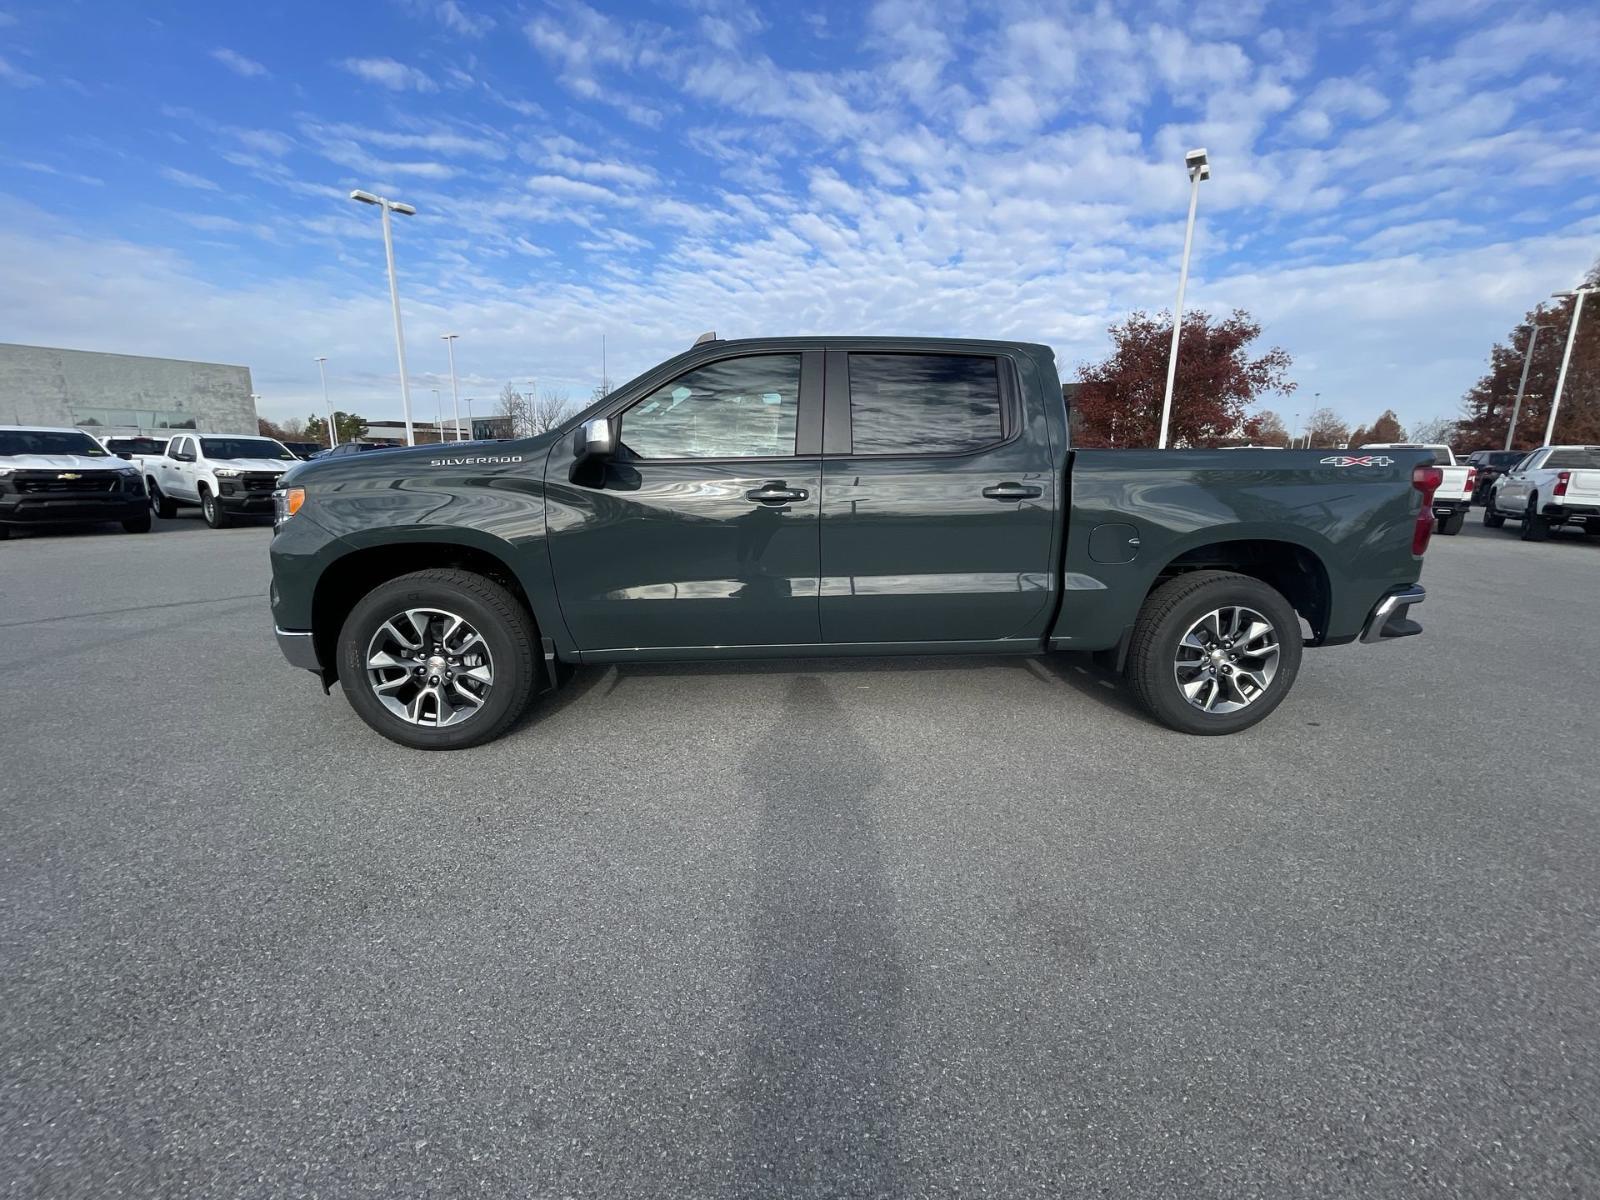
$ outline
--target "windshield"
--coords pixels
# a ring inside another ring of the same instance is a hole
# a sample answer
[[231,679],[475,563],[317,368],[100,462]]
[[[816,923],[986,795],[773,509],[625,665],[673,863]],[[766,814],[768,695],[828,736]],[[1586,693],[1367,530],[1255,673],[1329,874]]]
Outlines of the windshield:
[[109,457],[108,452],[88,435],[74,431],[22,430],[0,430],[0,456],[45,455],[79,455],[89,457]]
[[294,461],[295,457],[290,451],[275,440],[264,438],[221,438],[205,437],[200,440],[205,457],[215,459],[273,459]]
[[153,438],[135,437],[113,437],[107,439],[105,444],[110,453],[155,454],[164,454],[166,444],[165,441]]

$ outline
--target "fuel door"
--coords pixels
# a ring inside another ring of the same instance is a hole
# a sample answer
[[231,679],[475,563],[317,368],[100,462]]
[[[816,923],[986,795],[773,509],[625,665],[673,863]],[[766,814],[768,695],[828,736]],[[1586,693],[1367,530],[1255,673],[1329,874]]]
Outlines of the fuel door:
[[1129,523],[1109,523],[1096,526],[1091,533],[1088,546],[1090,558],[1097,563],[1116,564],[1130,562],[1136,557],[1140,543],[1137,529]]

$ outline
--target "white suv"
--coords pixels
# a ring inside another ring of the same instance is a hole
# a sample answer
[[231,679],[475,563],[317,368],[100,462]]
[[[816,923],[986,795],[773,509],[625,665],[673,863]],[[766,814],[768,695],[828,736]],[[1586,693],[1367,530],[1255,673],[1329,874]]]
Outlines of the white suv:
[[253,436],[188,433],[171,437],[163,455],[145,456],[142,461],[151,507],[161,518],[171,518],[179,505],[199,505],[208,524],[215,529],[227,526],[234,515],[271,515],[273,494],[279,475],[301,460],[275,439]]

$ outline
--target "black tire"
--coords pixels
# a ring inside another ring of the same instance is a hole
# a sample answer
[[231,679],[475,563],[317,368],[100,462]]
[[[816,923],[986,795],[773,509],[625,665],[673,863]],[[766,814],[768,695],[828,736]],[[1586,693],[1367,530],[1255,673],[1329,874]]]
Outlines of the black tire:
[[[1223,571],[1200,571],[1182,575],[1156,588],[1140,610],[1131,639],[1126,674],[1137,701],[1158,721],[1178,731],[1200,735],[1230,734],[1253,726],[1272,712],[1291,689],[1300,667],[1303,647],[1299,619],[1289,602],[1271,586],[1251,577]],[[1258,696],[1236,711],[1225,713],[1204,712],[1189,701],[1181,690],[1174,670],[1179,644],[1191,627],[1211,610],[1239,605],[1253,609],[1270,623],[1279,648],[1276,672]]]
[[132,534],[141,534],[150,532],[152,525],[152,518],[150,514],[146,513],[140,516],[128,519],[121,522],[124,532]]
[[[339,631],[337,649],[340,683],[346,697],[359,716],[378,733],[402,745],[423,750],[454,750],[482,744],[503,735],[526,711],[540,678],[537,629],[531,615],[508,590],[484,576],[455,569],[431,569],[410,574],[377,586],[355,605]],[[404,610],[423,607],[435,607],[462,616],[483,637],[493,664],[493,682],[480,709],[455,724],[440,728],[414,724],[389,710],[376,694],[368,678],[367,648],[382,626]]]
[[1506,518],[1497,510],[1492,492],[1486,499],[1482,520],[1484,526],[1488,528],[1503,528]]
[[0,524],[0,541],[6,540],[11,537],[10,527],[4,524]]
[[202,488],[200,494],[202,513],[208,526],[214,529],[220,529],[227,528],[230,523],[230,516],[217,499],[209,490]]
[[154,515],[162,519],[173,519],[176,514],[176,504],[162,492],[154,479],[146,479],[150,505]]
[[1521,540],[1533,542],[1540,542],[1548,540],[1550,533],[1550,526],[1548,520],[1538,514],[1538,503],[1537,492],[1530,495],[1522,522],[1520,534]]
[[1451,536],[1459,534],[1465,522],[1466,510],[1459,510],[1448,517],[1439,520],[1437,524],[1437,532],[1442,535]]

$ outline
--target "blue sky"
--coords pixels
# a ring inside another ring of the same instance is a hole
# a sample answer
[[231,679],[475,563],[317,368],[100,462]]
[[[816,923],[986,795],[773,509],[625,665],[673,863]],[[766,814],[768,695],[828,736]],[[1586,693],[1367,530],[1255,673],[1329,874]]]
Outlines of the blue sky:
[[395,229],[414,397],[421,416],[448,386],[441,332],[456,330],[463,395],[491,396],[506,379],[586,394],[599,377],[601,335],[619,382],[714,328],[723,336],[834,332],[1026,337],[1053,345],[1063,370],[1106,352],[1105,326],[1131,309],[1171,306],[1183,233],[1186,148],[1207,146],[1216,172],[1202,190],[1189,305],[1248,308],[1295,358],[1296,398],[1274,403],[1287,416],[1321,398],[1360,421],[1391,405],[1407,420],[1452,413],[1498,337],[1550,290],[1571,285],[1600,254],[1600,8],[1455,0],[1340,0],[1312,7],[1237,0],[1137,5],[909,0],[812,5],[693,0],[616,3],[420,0],[261,5],[0,0],[0,340],[246,363],[268,416],[304,415],[318,395],[314,355],[326,354],[336,402],[376,419],[400,412],[377,212],[345,198],[357,186],[416,204]]

